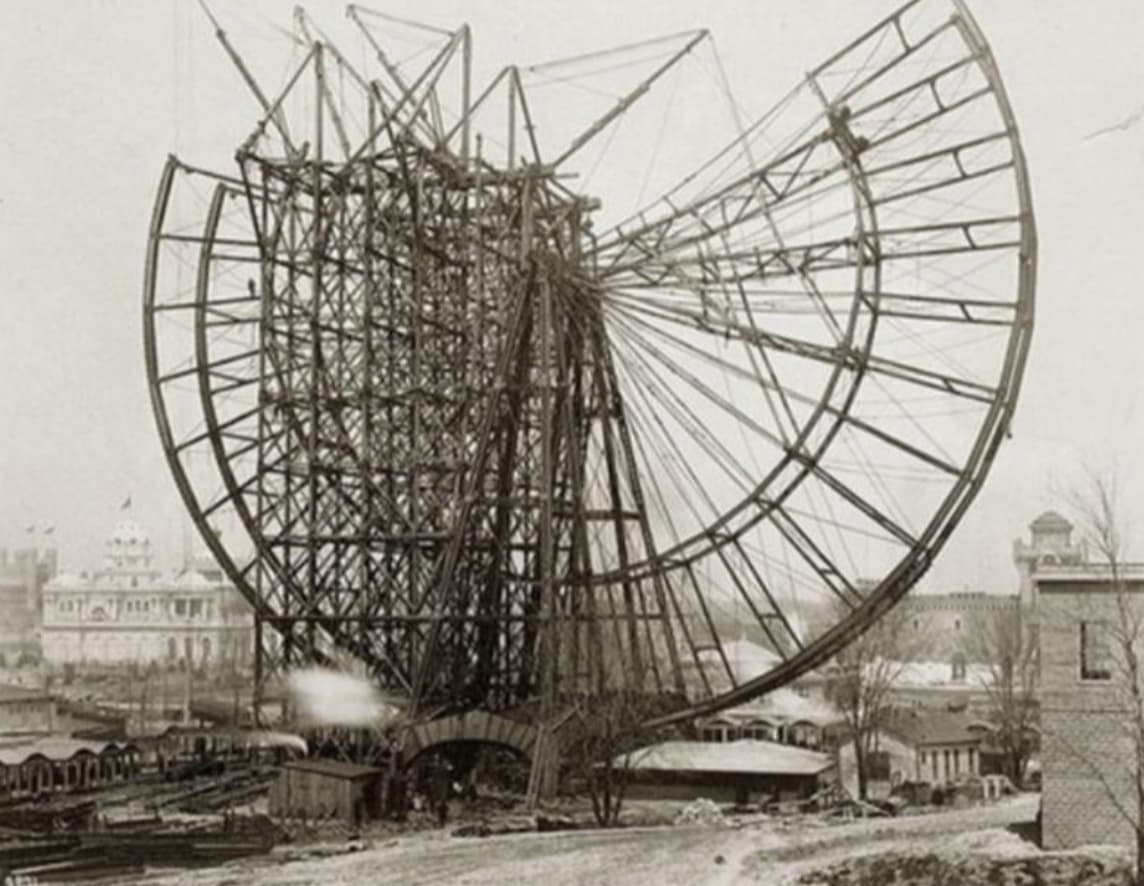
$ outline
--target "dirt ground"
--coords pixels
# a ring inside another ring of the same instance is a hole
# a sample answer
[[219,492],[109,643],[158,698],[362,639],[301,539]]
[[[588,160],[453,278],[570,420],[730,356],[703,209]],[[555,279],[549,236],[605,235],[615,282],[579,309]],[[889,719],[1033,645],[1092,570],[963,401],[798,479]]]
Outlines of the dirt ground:
[[[1004,828],[1034,819],[1040,796],[1027,794],[992,805],[930,814],[834,823],[808,818],[795,821],[757,819],[725,827],[664,827],[518,834],[479,838],[456,838],[439,831],[378,840],[360,851],[344,852],[344,846],[288,847],[274,855],[211,869],[150,875],[135,882],[149,886],[298,886],[305,884],[464,884],[541,883],[545,886],[605,882],[612,886],[650,886],[654,884],[841,884],[879,882],[850,875],[857,859],[925,854],[957,859],[1020,859],[1041,854]],[[855,870],[884,879],[877,866],[858,864]],[[910,883],[954,883],[958,880],[923,878]],[[324,854],[320,857],[297,857],[305,851]]]

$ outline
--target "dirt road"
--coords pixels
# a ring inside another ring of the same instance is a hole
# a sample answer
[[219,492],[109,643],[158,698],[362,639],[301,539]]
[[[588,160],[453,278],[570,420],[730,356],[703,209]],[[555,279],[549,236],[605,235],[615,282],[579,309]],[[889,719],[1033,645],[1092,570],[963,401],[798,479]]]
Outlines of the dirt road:
[[339,856],[283,862],[264,859],[236,863],[219,868],[148,877],[138,882],[154,886],[277,886],[376,884],[472,884],[534,883],[550,886],[607,882],[611,886],[652,886],[658,884],[780,883],[833,858],[874,851],[880,847],[945,842],[954,834],[983,830],[1034,819],[1039,795],[1012,798],[999,804],[940,813],[843,823],[758,821],[737,828],[678,827],[524,834],[478,839],[452,838],[438,832],[405,837],[388,845]]

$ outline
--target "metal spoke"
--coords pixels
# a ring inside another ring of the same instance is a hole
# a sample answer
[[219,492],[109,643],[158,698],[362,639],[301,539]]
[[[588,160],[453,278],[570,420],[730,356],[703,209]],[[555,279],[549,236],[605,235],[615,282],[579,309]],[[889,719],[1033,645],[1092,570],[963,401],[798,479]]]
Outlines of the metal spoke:
[[[736,131],[723,147],[621,223],[599,223],[613,196],[586,193],[594,166],[611,162],[614,136],[671,79],[685,84],[698,53],[715,50],[700,30],[522,69],[511,65],[474,90],[470,29],[437,29],[354,6],[350,14],[369,56],[352,64],[308,15],[297,13],[292,38],[300,51],[282,89],[263,89],[220,24],[215,34],[257,105],[253,129],[240,134],[233,171],[216,172],[170,159],[155,198],[144,279],[146,369],[161,442],[180,493],[208,548],[257,611],[257,687],[278,673],[350,651],[383,687],[409,695],[416,719],[482,709],[556,729],[572,705],[617,691],[645,693],[665,711],[650,722],[669,723],[750,699],[819,666],[886,611],[924,572],[973,499],[1011,422],[1031,335],[1037,244],[1027,171],[1015,120],[987,43],[960,0],[912,0],[819,64],[768,113],[748,122],[731,99]],[[554,135],[543,100],[566,85],[606,100]],[[421,45],[420,65],[402,62],[388,39],[397,30]],[[729,651],[734,638],[762,647],[754,670],[737,667]]]

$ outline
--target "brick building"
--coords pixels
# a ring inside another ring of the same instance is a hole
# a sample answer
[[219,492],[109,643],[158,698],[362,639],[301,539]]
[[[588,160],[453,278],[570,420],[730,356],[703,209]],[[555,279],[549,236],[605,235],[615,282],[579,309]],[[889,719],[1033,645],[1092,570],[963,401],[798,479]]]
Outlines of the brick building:
[[1042,837],[1045,848],[1065,848],[1097,843],[1134,847],[1133,826],[1119,810],[1134,810],[1131,762],[1134,756],[1133,742],[1126,723],[1124,670],[1116,639],[1123,636],[1119,602],[1124,604],[1129,624],[1135,619],[1144,620],[1144,564],[1120,566],[1119,594],[1110,569],[1087,564],[1040,569],[1035,576],[1041,650],[1042,770]]

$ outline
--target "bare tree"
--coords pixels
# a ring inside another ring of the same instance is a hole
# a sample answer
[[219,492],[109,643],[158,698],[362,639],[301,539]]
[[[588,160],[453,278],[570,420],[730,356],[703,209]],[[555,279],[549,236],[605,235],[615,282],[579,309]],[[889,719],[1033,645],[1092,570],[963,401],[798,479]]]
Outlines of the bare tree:
[[908,613],[903,607],[892,610],[838,654],[826,670],[824,688],[827,699],[838,708],[846,729],[846,737],[853,745],[858,784],[859,799],[867,799],[871,759],[878,733],[887,723],[892,709],[893,692],[909,662],[913,661],[924,647],[929,631],[907,629]]
[[1029,759],[1037,749],[1039,724],[1038,679],[1040,664],[1039,644],[1035,624],[1028,613],[1024,613],[1018,608],[1004,608],[981,613],[973,619],[966,644],[969,659],[987,666],[988,672],[980,680],[987,699],[992,737],[1003,753],[1005,773],[1018,787],[1023,784]]
[[[1111,617],[1095,623],[1107,629],[1107,667],[1099,676],[1107,680],[1112,712],[1120,735],[1131,748],[1126,760],[1118,753],[1115,768],[1109,767],[1108,754],[1098,754],[1089,749],[1065,745],[1099,781],[1116,811],[1132,829],[1135,845],[1135,884],[1144,886],[1144,685],[1142,679],[1141,651],[1144,640],[1144,600],[1136,600],[1128,588],[1122,552],[1124,524],[1119,507],[1115,476],[1103,476],[1089,471],[1087,487],[1069,497],[1078,517],[1082,536],[1107,572],[1112,598]],[[1101,607],[1098,615],[1108,616],[1108,607]]]
[[644,724],[651,715],[662,712],[662,700],[639,692],[615,690],[593,696],[575,707],[562,735],[563,759],[567,772],[582,781],[588,792],[596,821],[601,827],[612,827],[618,823],[631,777],[633,752],[657,739],[657,735],[645,729]]

